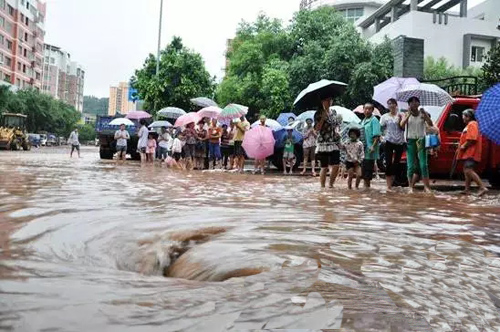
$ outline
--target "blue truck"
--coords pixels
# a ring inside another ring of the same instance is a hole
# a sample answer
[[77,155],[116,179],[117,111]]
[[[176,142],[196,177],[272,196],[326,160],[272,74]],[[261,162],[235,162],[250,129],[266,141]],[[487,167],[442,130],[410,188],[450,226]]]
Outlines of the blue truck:
[[[115,132],[120,128],[117,126],[112,126],[108,124],[117,117],[110,116],[97,116],[95,127],[97,137],[99,141],[99,150],[101,159],[113,159],[113,156],[116,152],[116,141],[114,137]],[[129,133],[131,138],[128,142],[127,149],[127,154],[129,154],[133,160],[140,160],[140,156],[136,151],[138,139],[137,132],[138,132],[139,124],[134,121],[135,126],[131,127],[126,127]]]

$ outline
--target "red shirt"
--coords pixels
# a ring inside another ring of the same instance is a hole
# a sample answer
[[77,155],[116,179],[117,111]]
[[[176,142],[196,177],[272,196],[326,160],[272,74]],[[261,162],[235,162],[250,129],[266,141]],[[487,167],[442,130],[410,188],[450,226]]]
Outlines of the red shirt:
[[463,146],[467,141],[471,140],[476,142],[474,145],[468,146],[466,150],[460,151],[458,157],[459,160],[473,159],[477,162],[481,162],[482,148],[482,138],[479,132],[478,123],[475,121],[470,121],[462,133],[460,140],[460,146]]

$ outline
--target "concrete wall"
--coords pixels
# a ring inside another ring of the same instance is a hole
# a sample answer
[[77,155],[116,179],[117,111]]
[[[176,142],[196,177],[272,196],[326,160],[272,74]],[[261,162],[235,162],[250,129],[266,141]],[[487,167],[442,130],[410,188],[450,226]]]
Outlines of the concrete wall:
[[495,22],[499,23],[500,15],[500,1],[496,0],[487,0],[473,7],[468,10],[468,18],[484,18],[484,20],[489,21]]
[[419,79],[423,78],[424,58],[424,41],[421,39],[409,38],[404,36],[400,36],[393,40],[394,60],[394,76],[399,77],[413,77]]
[[500,38],[500,30],[497,29],[497,22],[480,20],[468,18],[453,17],[449,17],[447,25],[443,24],[433,23],[433,14],[422,12],[414,11],[406,14],[397,21],[383,28],[380,32],[375,34],[368,39],[373,42],[378,43],[383,41],[386,34],[391,40],[400,35],[405,35],[412,38],[424,39],[425,56],[432,56],[436,58],[443,57],[447,58],[450,63],[456,66],[463,66],[464,54],[464,34],[473,34],[485,36],[495,36]]

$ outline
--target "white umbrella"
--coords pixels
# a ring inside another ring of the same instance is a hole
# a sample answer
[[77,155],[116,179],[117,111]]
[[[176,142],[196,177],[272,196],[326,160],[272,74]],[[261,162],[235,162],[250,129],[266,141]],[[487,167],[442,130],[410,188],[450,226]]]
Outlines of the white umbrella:
[[190,100],[194,105],[205,108],[206,107],[213,106],[217,107],[218,106],[216,102],[209,98],[205,97],[197,97],[199,98],[194,98]]
[[412,97],[417,97],[420,101],[420,105],[433,106],[444,106],[454,101],[454,100],[447,92],[436,85],[432,84],[421,83],[417,85],[409,85],[396,92],[396,96],[398,101],[406,102]]
[[[266,119],[265,125],[274,131],[278,131],[282,129],[284,129],[283,128],[280,123],[275,120],[271,119]],[[260,124],[260,120],[258,120],[251,125],[251,128],[254,128]]]
[[352,111],[346,108],[339,106],[333,106],[329,109],[336,111],[337,115],[341,115],[342,117],[343,122],[350,122],[348,123],[354,122],[359,123],[360,121],[359,117]]
[[187,114],[186,113],[184,110],[176,107],[166,107],[157,112],[159,113],[158,114],[167,118],[176,119],[183,115]]
[[114,126],[119,126],[123,124],[126,126],[134,126],[135,124],[130,120],[126,118],[117,118],[113,120],[109,123],[109,125]]
[[166,121],[156,121],[149,125],[149,128],[158,128],[167,127],[171,127],[173,126],[170,122]]
[[[382,106],[387,107],[387,101],[392,98],[396,99],[396,92],[410,85],[418,85],[419,83],[418,79],[412,78],[393,77],[374,87],[374,93],[372,99],[376,101],[382,105]],[[401,101],[398,106],[402,109],[407,109],[408,107],[406,101]]]

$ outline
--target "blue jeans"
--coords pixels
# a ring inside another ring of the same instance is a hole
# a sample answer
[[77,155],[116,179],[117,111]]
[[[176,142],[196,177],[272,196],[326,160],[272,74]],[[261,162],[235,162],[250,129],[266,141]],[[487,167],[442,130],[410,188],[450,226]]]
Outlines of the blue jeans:
[[222,159],[220,144],[221,143],[213,143],[209,142],[209,159],[212,160],[218,160]]

